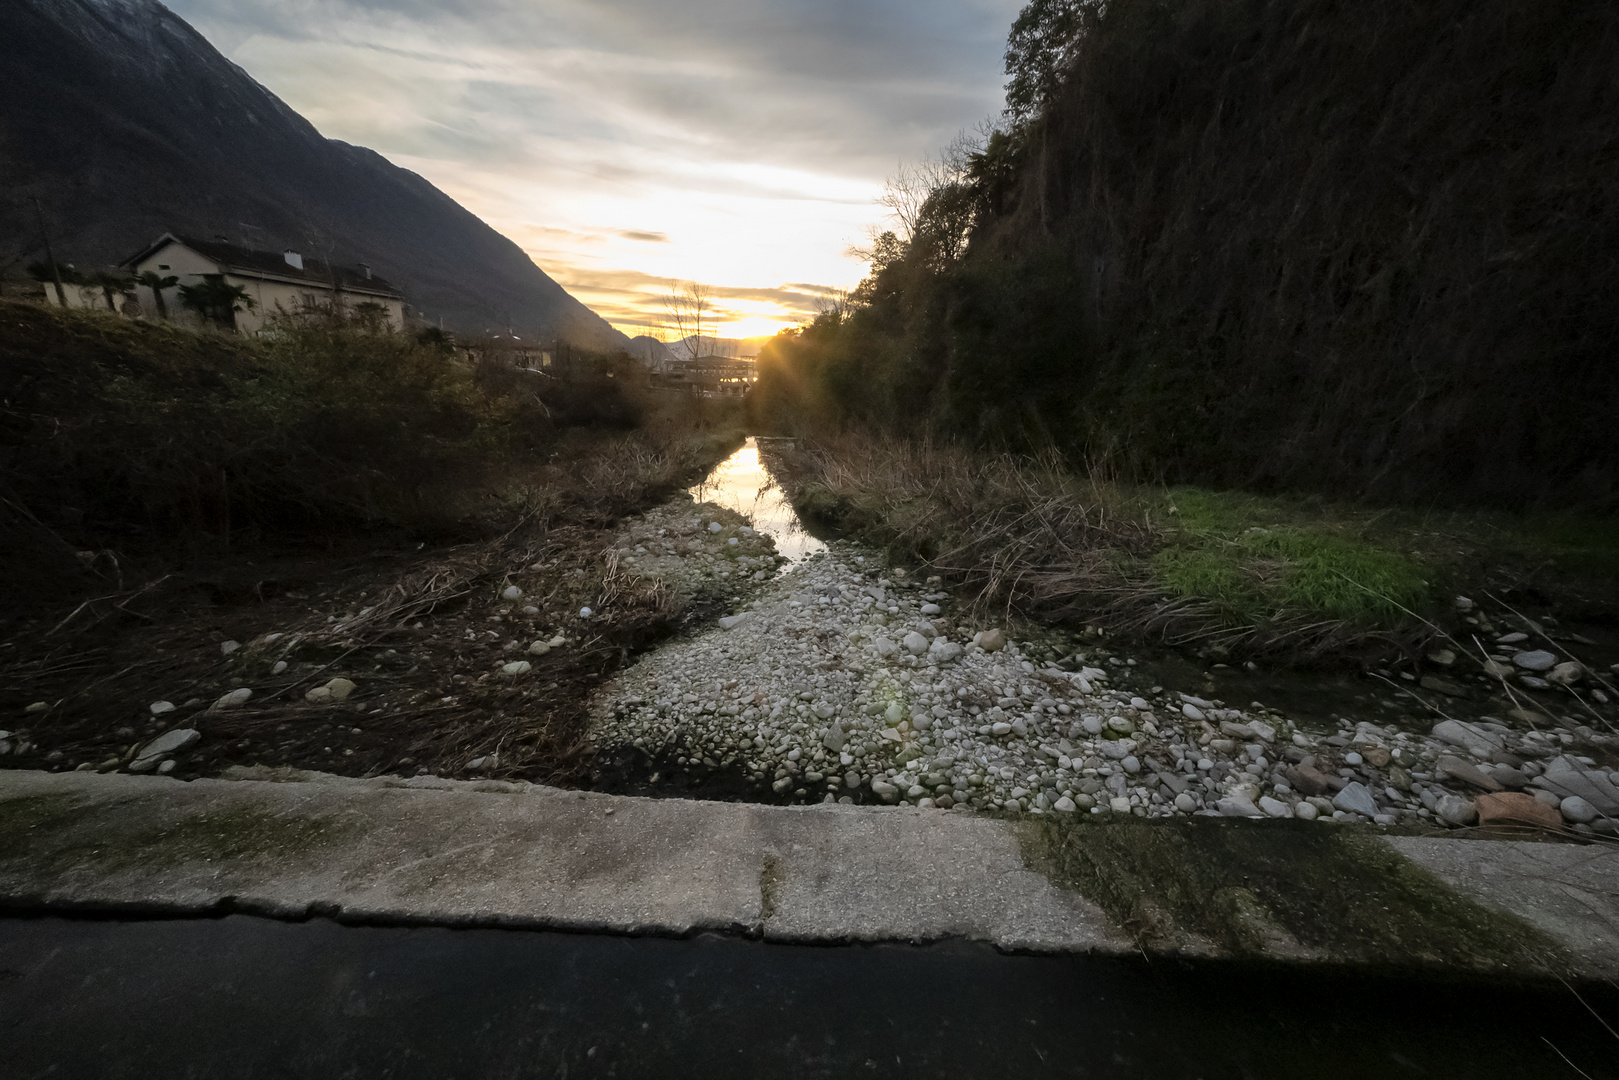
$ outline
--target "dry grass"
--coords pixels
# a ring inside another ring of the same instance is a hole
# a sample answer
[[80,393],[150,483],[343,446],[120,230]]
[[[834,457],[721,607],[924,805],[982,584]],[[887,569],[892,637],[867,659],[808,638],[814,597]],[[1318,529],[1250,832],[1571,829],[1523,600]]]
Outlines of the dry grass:
[[[1186,541],[1186,531],[1166,511],[1161,493],[1132,491],[1096,470],[1079,474],[1054,453],[1030,459],[935,442],[851,433],[804,441],[775,463],[795,505],[907,560],[919,561],[969,597],[981,615],[1012,616],[1103,628],[1107,633],[1249,654],[1287,654],[1298,659],[1319,658],[1368,641],[1391,642],[1427,632],[1419,620],[1402,616],[1377,623],[1289,605],[1276,588],[1261,593],[1271,604],[1236,610],[1216,597],[1166,587],[1156,557]],[[1296,570],[1293,565],[1268,554],[1232,564],[1245,574],[1268,573],[1273,580],[1256,583],[1267,588]]]

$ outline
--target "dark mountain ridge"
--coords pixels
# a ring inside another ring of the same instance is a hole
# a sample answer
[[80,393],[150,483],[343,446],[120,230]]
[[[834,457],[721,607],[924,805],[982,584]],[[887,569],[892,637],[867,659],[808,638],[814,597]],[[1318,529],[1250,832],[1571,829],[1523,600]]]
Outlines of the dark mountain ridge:
[[41,249],[34,199],[42,204],[57,258],[87,266],[119,261],[165,232],[187,233],[267,249],[291,247],[339,264],[366,263],[400,287],[415,310],[466,334],[509,327],[527,335],[557,335],[586,348],[620,348],[628,340],[542,272],[522,250],[420,176],[392,164],[374,151],[323,137],[311,124],[213,48],[198,32],[155,0],[8,0],[0,14],[0,59],[10,84],[0,107],[0,263],[35,258]]

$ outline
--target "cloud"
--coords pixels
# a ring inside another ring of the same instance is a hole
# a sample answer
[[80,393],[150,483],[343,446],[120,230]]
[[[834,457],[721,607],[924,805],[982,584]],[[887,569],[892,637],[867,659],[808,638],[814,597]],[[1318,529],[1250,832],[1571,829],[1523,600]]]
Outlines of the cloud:
[[[999,110],[1004,33],[1024,0],[683,0],[294,0],[167,0],[171,7],[329,136],[364,145],[421,174],[519,243],[556,277],[629,272],[722,282],[727,302],[776,305],[783,322],[802,316],[815,289],[849,288],[865,269],[843,249],[884,216],[874,201],[886,175]],[[789,281],[830,283],[825,286],[783,286]]]

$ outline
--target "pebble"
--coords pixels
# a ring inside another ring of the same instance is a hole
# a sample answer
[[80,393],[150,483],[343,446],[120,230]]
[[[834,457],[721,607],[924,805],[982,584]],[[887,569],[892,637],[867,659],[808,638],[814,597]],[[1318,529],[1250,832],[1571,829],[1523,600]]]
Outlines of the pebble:
[[1541,672],[1551,670],[1557,663],[1557,657],[1548,651],[1540,650],[1529,651],[1519,652],[1512,657],[1513,663],[1518,667],[1533,672]]
[[515,676],[526,675],[532,671],[532,665],[529,661],[523,660],[505,663],[501,669],[502,673],[509,676]]
[[514,584],[508,586],[502,591],[501,596],[505,601],[516,601],[521,599],[524,594],[523,590],[518,586]]
[[1588,824],[1594,821],[1599,816],[1596,808],[1585,799],[1579,796],[1568,796],[1562,800],[1559,806],[1559,811],[1564,819],[1572,823]]
[[194,729],[173,729],[157,737],[138,750],[129,767],[130,772],[146,772],[156,768],[161,760],[183,751],[196,744],[201,738],[201,733]]
[[254,694],[250,688],[241,687],[224,694],[214,702],[213,708],[221,710],[236,708],[248,702]]
[[166,700],[162,700],[151,703],[148,708],[151,715],[158,716],[174,711],[176,707],[174,703]]
[[1349,783],[1332,798],[1332,805],[1337,809],[1349,813],[1356,813],[1368,817],[1374,817],[1379,811],[1371,793],[1362,783],[1356,781]]
[[1434,811],[1439,818],[1448,823],[1457,826],[1465,826],[1473,824],[1477,819],[1477,810],[1473,800],[1460,795],[1448,794],[1438,799]]

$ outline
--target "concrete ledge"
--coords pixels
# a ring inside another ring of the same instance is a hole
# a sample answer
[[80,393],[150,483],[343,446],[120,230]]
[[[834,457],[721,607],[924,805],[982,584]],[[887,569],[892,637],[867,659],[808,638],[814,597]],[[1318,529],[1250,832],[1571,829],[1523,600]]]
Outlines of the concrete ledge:
[[[311,774],[184,783],[159,777],[0,771],[0,902],[14,908],[191,914],[228,909],[292,919],[317,914],[357,921],[501,926],[641,934],[744,933],[782,942],[830,943],[969,939],[1017,952],[1121,954],[1141,948],[1140,929],[1031,866],[1026,824],[930,810],[836,806],[792,807],[632,798],[492,782],[357,780]],[[1380,843],[1435,877],[1449,897],[1521,920],[1556,959],[1528,962],[1514,974],[1619,975],[1619,852],[1615,848],[1401,836]],[[1187,955],[1268,955],[1270,959],[1336,960],[1318,950],[1299,952],[1260,933],[1258,946],[1182,938],[1166,951]],[[1410,964],[1398,949],[1356,953],[1353,963]]]
[[999,822],[921,810],[800,807],[629,798],[524,786],[478,791],[483,785],[436,781],[433,786],[326,778],[318,782],[199,780],[188,783],[121,775],[5,772],[0,780],[0,895],[16,904],[200,912],[222,906],[289,918],[320,912],[352,919],[683,935],[706,930],[744,932],[786,942],[857,942],[974,939],[1017,950],[1121,952],[1132,946],[1091,904],[1025,868],[1016,836]]

